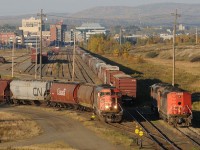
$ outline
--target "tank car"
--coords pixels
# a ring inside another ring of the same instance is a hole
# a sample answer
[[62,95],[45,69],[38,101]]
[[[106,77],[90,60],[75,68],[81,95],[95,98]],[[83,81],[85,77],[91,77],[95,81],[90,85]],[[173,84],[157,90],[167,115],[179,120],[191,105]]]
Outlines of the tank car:
[[153,100],[152,106],[152,110],[159,115],[159,117],[167,122],[171,125],[176,126],[189,126],[191,125],[192,115],[192,105],[191,94],[179,88],[171,86],[172,85],[159,83],[151,86],[151,96]]

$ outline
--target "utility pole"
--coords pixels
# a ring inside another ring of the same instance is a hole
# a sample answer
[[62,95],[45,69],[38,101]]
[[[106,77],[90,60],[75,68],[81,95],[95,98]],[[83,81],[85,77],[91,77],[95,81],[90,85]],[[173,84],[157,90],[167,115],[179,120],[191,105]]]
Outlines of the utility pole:
[[176,13],[172,13],[172,16],[175,16],[174,23],[173,39],[173,66],[172,81],[172,86],[176,85],[175,84],[175,52],[176,44],[175,46],[176,38],[176,30],[177,22],[177,18],[181,16],[177,13],[177,8],[175,12]]
[[120,57],[122,54],[122,47],[121,49],[122,41],[122,27],[120,27],[120,33],[119,37],[120,35],[119,40],[120,48],[119,53]]
[[196,26],[196,44],[198,44],[198,28]]
[[13,35],[13,43],[12,56],[12,79],[14,76],[14,55],[15,45],[14,41],[15,37]]
[[75,73],[74,74],[75,70],[75,54],[76,42],[76,38],[75,29],[74,32],[74,42],[73,55],[73,66],[72,77],[72,81],[74,81],[74,77]]
[[40,23],[41,21],[40,26],[40,79],[42,79],[42,31],[43,21],[43,17],[47,17],[45,16],[47,15],[43,14],[43,9],[41,9],[41,13],[38,13],[37,16],[40,16]]
[[36,37],[36,46],[35,59],[36,59],[35,66],[35,79],[37,79],[37,65],[38,59],[38,55],[37,48],[38,50],[37,43],[37,35]]

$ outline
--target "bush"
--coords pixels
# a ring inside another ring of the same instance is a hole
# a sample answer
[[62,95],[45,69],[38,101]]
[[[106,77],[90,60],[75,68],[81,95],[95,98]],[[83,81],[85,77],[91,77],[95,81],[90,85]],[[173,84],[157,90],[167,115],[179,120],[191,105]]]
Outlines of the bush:
[[141,63],[145,63],[145,61],[143,57],[142,56],[138,56],[140,57],[137,57],[136,62],[140,64]]
[[154,58],[158,56],[159,54],[155,52],[150,52],[146,54],[146,57],[149,58]]
[[200,56],[198,56],[193,58],[189,61],[192,62],[199,62],[200,60]]

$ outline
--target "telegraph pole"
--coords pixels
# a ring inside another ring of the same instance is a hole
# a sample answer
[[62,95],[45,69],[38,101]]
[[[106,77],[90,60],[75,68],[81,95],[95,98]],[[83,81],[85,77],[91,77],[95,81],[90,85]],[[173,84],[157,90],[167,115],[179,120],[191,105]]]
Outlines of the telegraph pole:
[[37,43],[37,35],[36,37],[36,46],[35,59],[36,59],[35,66],[35,79],[37,79],[37,65],[38,59],[38,55],[37,48],[38,50]]
[[40,23],[41,21],[40,26],[40,79],[42,79],[42,31],[43,21],[43,17],[47,17],[45,16],[47,15],[43,14],[43,9],[41,9],[41,13],[38,13],[37,16],[40,16]]
[[14,41],[15,37],[13,35],[13,43],[12,56],[12,77],[14,77],[14,55],[15,45]]
[[181,16],[177,13],[177,8],[175,12],[176,13],[172,13],[172,16],[175,16],[174,23],[173,39],[173,66],[172,81],[172,86],[176,85],[175,84],[175,52],[176,44],[175,46],[176,40],[176,30],[177,22],[177,18]]
[[196,44],[198,44],[198,28],[196,26]]
[[74,76],[75,72],[74,74],[75,70],[75,54],[76,42],[76,38],[75,29],[74,32],[74,42],[73,55],[73,66],[72,77],[72,81],[74,81]]

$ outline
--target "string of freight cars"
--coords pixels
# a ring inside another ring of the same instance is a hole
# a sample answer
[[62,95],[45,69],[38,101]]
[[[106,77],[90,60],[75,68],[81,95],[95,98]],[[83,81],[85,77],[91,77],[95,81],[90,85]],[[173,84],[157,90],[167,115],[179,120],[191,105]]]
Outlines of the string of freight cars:
[[[191,94],[183,90],[176,87],[174,87],[168,84],[160,83],[158,83],[151,86],[151,91],[150,95],[152,98],[152,110],[156,113],[154,114],[159,115],[159,117],[167,122],[171,125],[176,126],[189,126],[191,125],[192,115],[192,105]],[[129,104],[135,102],[136,95],[137,85],[136,79],[135,79],[130,76],[119,70],[119,67],[110,65],[103,61],[93,56],[89,53],[80,48],[76,48],[77,52],[81,57],[82,59],[89,67],[99,78],[104,84],[108,84],[114,86],[119,89],[122,94],[122,101],[123,103],[127,103]]]
[[0,101],[5,101],[12,104],[34,104],[38,105],[45,104],[49,106],[60,107],[71,107],[85,109],[89,109],[93,110],[96,115],[102,120],[106,122],[122,122],[123,110],[119,102],[120,97],[120,93],[118,89],[114,87],[106,85],[96,85],[83,83],[67,82],[59,82],[43,81],[29,80],[31,81],[25,80],[6,80],[0,79]]

